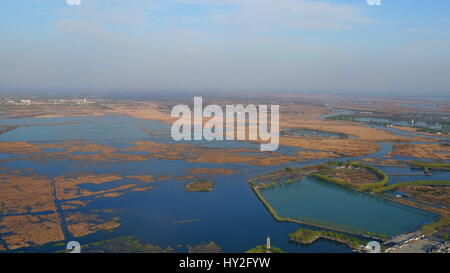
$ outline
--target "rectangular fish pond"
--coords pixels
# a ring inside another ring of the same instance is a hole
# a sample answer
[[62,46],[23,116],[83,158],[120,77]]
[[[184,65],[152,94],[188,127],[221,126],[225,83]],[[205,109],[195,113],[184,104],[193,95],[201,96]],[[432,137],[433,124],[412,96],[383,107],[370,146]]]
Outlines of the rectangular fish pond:
[[279,216],[316,224],[326,227],[335,228],[352,232],[367,232],[386,235],[390,237],[396,235],[417,230],[423,225],[436,220],[436,215],[425,211],[410,207],[354,190],[309,176],[305,176],[301,181],[258,190]]

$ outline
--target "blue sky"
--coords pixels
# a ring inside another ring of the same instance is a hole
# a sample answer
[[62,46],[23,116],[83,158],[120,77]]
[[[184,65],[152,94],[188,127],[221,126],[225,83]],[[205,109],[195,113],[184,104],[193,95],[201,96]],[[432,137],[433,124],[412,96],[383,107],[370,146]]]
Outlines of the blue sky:
[[0,91],[26,90],[67,91],[178,91],[268,91],[341,92],[377,95],[390,94],[402,95],[429,94],[441,95],[450,93],[450,0],[382,0],[382,6],[368,6],[365,0],[127,0],[82,0],[81,6],[68,6],[65,0],[1,0],[0,8]]

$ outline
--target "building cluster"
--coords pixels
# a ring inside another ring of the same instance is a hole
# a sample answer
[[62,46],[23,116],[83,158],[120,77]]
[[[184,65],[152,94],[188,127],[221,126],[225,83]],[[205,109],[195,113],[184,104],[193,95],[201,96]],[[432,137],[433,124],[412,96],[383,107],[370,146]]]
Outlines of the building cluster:
[[450,241],[446,240],[437,239],[434,235],[421,235],[419,236],[414,236],[397,243],[391,247],[385,250],[385,252],[392,253],[450,253]]
[[88,99],[84,98],[68,99],[44,99],[46,100],[38,99],[22,99],[4,98],[0,98],[0,105],[24,105],[22,106],[30,105],[46,105],[50,104],[55,105],[79,105],[95,103],[95,101]]

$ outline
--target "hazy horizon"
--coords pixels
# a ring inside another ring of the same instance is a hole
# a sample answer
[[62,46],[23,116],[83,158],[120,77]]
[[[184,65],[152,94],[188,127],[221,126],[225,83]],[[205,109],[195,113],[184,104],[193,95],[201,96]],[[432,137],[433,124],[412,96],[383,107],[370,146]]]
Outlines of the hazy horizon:
[[0,2],[0,93],[29,92],[92,92],[96,94],[104,92],[158,93],[187,93],[260,92],[352,94],[367,96],[387,95],[392,96],[447,96],[450,90],[450,34],[449,1],[426,1],[412,0],[382,1],[382,6],[369,6],[365,0],[240,0],[82,0],[80,6],[69,6],[65,0],[5,0]]

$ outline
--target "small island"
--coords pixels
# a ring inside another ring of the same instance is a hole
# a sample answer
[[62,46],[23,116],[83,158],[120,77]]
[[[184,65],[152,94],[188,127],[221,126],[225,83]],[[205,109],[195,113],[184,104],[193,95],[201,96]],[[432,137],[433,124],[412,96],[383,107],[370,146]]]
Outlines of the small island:
[[[82,252],[85,253],[169,253],[174,251],[171,247],[162,248],[158,246],[140,242],[136,237],[132,236],[124,236],[120,237],[101,241],[88,244],[82,246]],[[69,250],[57,251],[60,252],[70,252]],[[56,247],[60,245],[55,244]]]
[[[246,251],[245,253],[267,253],[267,249],[266,245],[258,245],[256,247]],[[271,246],[270,249],[270,253],[286,253],[283,250],[277,247]]]
[[188,250],[188,253],[221,253],[222,251],[218,244],[214,242],[210,242],[206,244],[201,244],[193,246],[189,245],[187,246]]
[[208,181],[201,181],[197,182],[192,182],[185,184],[185,191],[190,192],[209,192],[213,190],[214,186],[214,182]]
[[342,243],[346,244],[354,250],[358,251],[362,251],[367,243],[367,241],[359,239],[355,237],[344,234],[339,232],[320,230],[315,230],[309,229],[301,228],[296,231],[289,234],[290,240],[298,243],[305,244],[310,244],[321,238],[322,238]]

